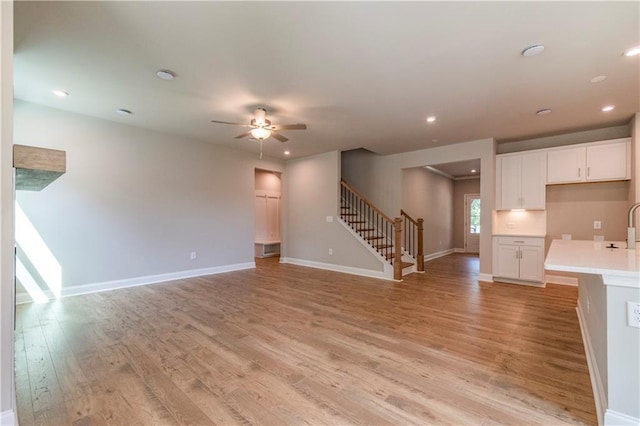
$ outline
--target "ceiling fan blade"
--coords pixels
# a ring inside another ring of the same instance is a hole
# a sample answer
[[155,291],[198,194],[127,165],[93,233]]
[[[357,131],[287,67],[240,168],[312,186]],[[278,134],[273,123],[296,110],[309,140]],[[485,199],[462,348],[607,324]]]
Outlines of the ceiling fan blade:
[[272,138],[273,137],[281,142],[285,142],[290,140],[282,135],[281,135],[274,131],[272,131],[271,134]]
[[307,128],[306,124],[298,123],[300,124],[280,124],[274,125],[271,127],[275,130],[281,130],[285,129],[290,130],[294,130],[298,129],[302,130],[307,129]]
[[237,123],[222,121],[215,120],[211,120],[212,123],[226,124],[240,126],[246,127],[250,127],[249,125],[245,124]]
[[236,139],[240,139],[251,135],[251,134],[250,130],[249,132],[246,132],[239,135],[234,138]]

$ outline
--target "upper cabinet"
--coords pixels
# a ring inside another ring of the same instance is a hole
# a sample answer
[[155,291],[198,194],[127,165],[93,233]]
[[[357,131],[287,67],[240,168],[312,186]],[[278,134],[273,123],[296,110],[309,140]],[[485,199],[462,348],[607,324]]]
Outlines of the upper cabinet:
[[532,210],[545,210],[545,202],[546,153],[542,152],[507,154],[497,156],[497,177],[496,181],[497,185],[497,210],[523,209]]
[[547,153],[548,162],[547,171],[547,184],[556,184],[630,179],[631,171],[631,142],[630,138],[591,143],[568,148],[549,149]]

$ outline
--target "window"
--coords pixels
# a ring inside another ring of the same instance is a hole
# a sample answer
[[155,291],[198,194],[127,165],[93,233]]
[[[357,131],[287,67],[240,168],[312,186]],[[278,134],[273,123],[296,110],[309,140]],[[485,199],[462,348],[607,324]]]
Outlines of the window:
[[470,227],[469,232],[472,234],[480,234],[480,198],[474,198],[469,205],[469,225]]

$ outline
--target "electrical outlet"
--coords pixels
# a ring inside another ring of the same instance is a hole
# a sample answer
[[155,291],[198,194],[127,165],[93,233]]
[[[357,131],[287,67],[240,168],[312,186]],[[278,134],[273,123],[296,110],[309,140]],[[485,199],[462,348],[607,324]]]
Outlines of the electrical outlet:
[[333,249],[331,248],[327,251],[329,251],[329,255],[333,255]]
[[627,301],[627,325],[632,327],[636,327],[640,328],[640,303],[635,302]]
[[602,226],[601,221],[597,221],[597,220],[593,222],[593,229],[601,229]]
[[326,222],[330,223],[333,222],[333,216],[326,216]]
[[197,256],[197,253],[194,251],[193,250],[190,254],[190,258],[191,260],[195,260]]

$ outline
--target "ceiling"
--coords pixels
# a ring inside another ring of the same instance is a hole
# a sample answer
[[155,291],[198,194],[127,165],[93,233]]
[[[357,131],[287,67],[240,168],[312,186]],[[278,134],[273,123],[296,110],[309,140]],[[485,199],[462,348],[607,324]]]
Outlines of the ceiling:
[[480,159],[469,160],[456,162],[433,165],[428,166],[429,168],[437,170],[451,178],[455,179],[475,177],[479,178],[481,170],[481,163]]
[[[248,123],[253,107],[265,106],[273,123],[307,123],[308,130],[281,131],[291,140],[283,144],[271,138],[263,144],[266,155],[283,158],[285,148],[295,157],[336,150],[363,148],[385,155],[491,137],[501,142],[622,124],[640,110],[640,57],[624,57],[623,52],[639,44],[640,2],[93,2],[19,1],[15,3],[15,97],[25,101],[188,138],[258,152],[256,141],[233,139],[243,128],[210,123],[210,119]],[[536,43],[546,46],[542,55],[524,58],[522,50]],[[169,82],[155,77],[157,69],[173,70],[178,78]],[[54,88],[70,93],[65,99],[51,95]],[[115,114],[119,107],[134,111],[129,117]],[[536,110],[551,108],[553,113],[537,117]],[[603,114],[602,106],[615,103],[615,110]],[[606,80],[593,84],[591,78],[606,74]],[[438,117],[433,124],[424,120],[431,115]]]

